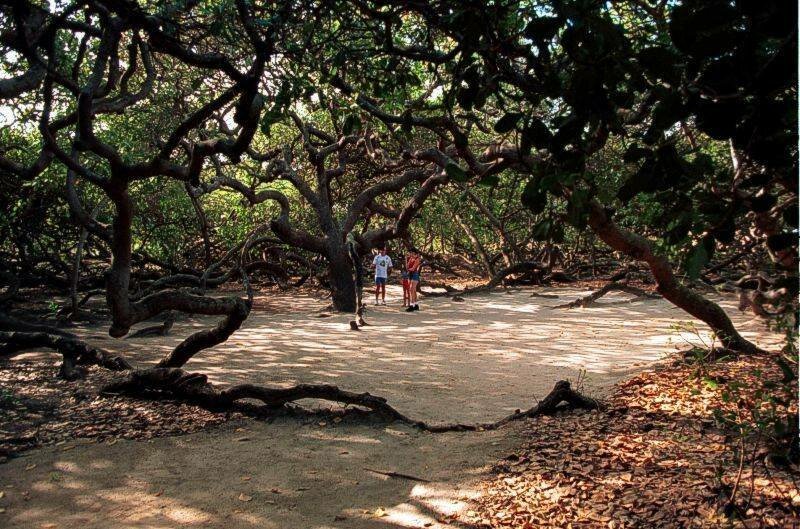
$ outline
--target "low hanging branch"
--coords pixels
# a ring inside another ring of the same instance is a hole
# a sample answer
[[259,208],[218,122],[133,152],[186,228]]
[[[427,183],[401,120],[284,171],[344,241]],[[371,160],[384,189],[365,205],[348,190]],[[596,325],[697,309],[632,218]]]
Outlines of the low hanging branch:
[[657,292],[667,300],[696,318],[706,323],[716,334],[726,348],[746,354],[765,354],[765,351],[740,335],[726,313],[719,305],[695,292],[681,283],[675,275],[668,260],[657,252],[646,238],[618,226],[603,206],[598,201],[592,201],[589,205],[589,225],[602,241],[612,248],[648,265],[655,280]]
[[623,283],[611,282],[591,294],[568,303],[556,306],[553,308],[565,308],[570,309],[580,307],[585,308],[595,305],[598,299],[611,292],[616,291],[624,292],[636,296],[626,302],[631,302],[643,299],[660,299],[661,296],[647,292],[641,289]]
[[216,389],[207,379],[206,374],[190,373],[178,368],[152,368],[132,372],[127,378],[103,388],[105,393],[134,395],[158,393],[180,400],[194,403],[215,410],[233,408],[240,399],[260,400],[268,409],[277,409],[296,401],[304,399],[316,399],[363,407],[388,420],[398,421],[419,429],[432,432],[471,431],[492,430],[514,421],[553,413],[559,410],[573,408],[596,409],[599,403],[572,390],[568,381],[558,381],[551,392],[535,406],[525,411],[518,411],[495,422],[466,424],[462,423],[432,424],[410,418],[388,404],[385,398],[367,393],[356,393],[344,390],[332,385],[302,384],[287,388],[276,388],[247,384],[237,385],[224,390]]
[[82,365],[95,365],[116,371],[128,370],[133,368],[125,359],[89,345],[79,339],[66,336],[55,335],[44,332],[0,332],[0,358],[9,358],[25,350],[44,347],[55,350],[63,355],[63,361],[58,375],[70,381],[82,377],[82,372],[77,366]]

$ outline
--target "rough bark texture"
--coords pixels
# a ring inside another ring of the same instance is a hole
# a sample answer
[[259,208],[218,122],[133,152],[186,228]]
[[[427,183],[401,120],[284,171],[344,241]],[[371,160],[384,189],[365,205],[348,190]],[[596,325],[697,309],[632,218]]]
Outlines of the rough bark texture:
[[351,329],[358,330],[360,326],[367,325],[363,317],[365,308],[363,304],[363,269],[362,262],[358,253],[357,244],[353,236],[348,234],[347,241],[347,245],[348,255],[352,266],[355,279],[355,283],[354,287],[355,303],[356,308],[354,318],[350,323]]
[[356,284],[353,275],[353,266],[347,253],[347,250],[343,244],[341,248],[335,248],[330,252],[328,260],[329,281],[331,287],[332,301],[335,311],[353,313],[357,310],[356,301]]
[[615,224],[601,204],[594,200],[590,205],[589,225],[600,238],[613,249],[621,252],[636,260],[647,263],[657,283],[657,290],[663,297],[688,313],[706,323],[713,330],[724,346],[728,349],[747,354],[765,353],[761,349],[740,335],[723,309],[716,304],[681,284],[675,276],[667,259],[655,253],[647,240],[639,235],[624,230]]

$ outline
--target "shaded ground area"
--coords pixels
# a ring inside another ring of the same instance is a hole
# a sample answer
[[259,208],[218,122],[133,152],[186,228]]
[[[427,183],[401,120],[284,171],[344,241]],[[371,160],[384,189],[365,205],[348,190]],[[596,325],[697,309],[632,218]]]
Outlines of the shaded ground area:
[[[571,524],[589,528],[656,527],[683,528],[693,527],[800,528],[800,469],[773,455],[777,452],[762,435],[736,436],[736,429],[717,430],[714,409],[739,415],[738,403],[757,398],[756,391],[762,384],[780,381],[783,375],[771,358],[744,358],[712,364],[705,376],[698,376],[696,366],[672,363],[619,384],[604,410],[587,413],[579,412],[528,423],[523,434],[526,439],[524,447],[505,456],[503,462],[494,469],[498,474],[482,484],[469,520],[479,527],[567,527]],[[723,380],[744,384],[736,399],[724,401]],[[797,417],[797,392],[787,408],[778,406],[783,417]]]
[[[70,408],[59,408],[64,423],[75,425],[76,410],[119,405],[120,421],[110,419],[89,433],[79,424],[70,431],[106,441],[79,440],[27,453],[0,466],[0,481],[6,485],[0,504],[7,527],[37,527],[58,521],[57,527],[173,527],[180,524],[214,527],[436,527],[448,522],[473,496],[469,486],[499,457],[521,443],[518,425],[495,432],[432,435],[390,425],[346,419],[340,422],[321,416],[277,418],[274,423],[237,419],[217,429],[184,436],[140,441],[116,441],[130,430],[138,437],[171,433],[170,427],[196,417],[214,424],[223,420],[194,407],[110,400],[93,394],[94,383]],[[303,382],[324,382],[385,396],[399,410],[415,418],[433,421],[488,421],[533,404],[563,378],[583,381],[582,390],[592,396],[604,395],[612,385],[699,337],[670,328],[688,317],[660,299],[620,304],[627,296],[610,295],[598,307],[568,310],[551,308],[588,292],[580,289],[536,290],[559,295],[559,299],[536,298],[526,289],[471,296],[463,303],[441,298],[422,302],[422,311],[408,315],[399,310],[399,291],[390,288],[389,307],[370,307],[367,318],[371,325],[360,332],[349,331],[346,316],[321,314],[325,301],[306,296],[261,296],[245,326],[226,343],[193,359],[186,368],[207,373],[217,383],[251,382],[276,385]],[[197,318],[177,322],[170,337],[123,340],[106,339],[104,327],[81,328],[79,333],[110,350],[119,351],[141,366],[154,363],[192,329],[207,326],[212,320]],[[778,341],[759,324],[736,317],[744,335],[767,347]],[[431,481],[420,482],[377,475],[366,468],[405,473]],[[31,353],[16,358],[13,366],[56,358],[48,353]],[[26,384],[14,385],[11,398],[25,398]],[[0,372],[4,386],[13,378],[7,365]],[[56,386],[44,400],[59,398]],[[1,430],[11,430],[6,414]],[[53,428],[50,420],[38,428]]]

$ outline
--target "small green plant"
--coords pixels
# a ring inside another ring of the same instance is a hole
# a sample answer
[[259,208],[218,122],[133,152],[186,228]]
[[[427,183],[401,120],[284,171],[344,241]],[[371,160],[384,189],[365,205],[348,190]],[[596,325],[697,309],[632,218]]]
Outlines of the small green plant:
[[[797,364],[797,332],[794,325],[772,323],[785,332],[788,341],[780,353],[771,357],[783,373],[780,381],[757,367],[749,371],[740,379],[727,380],[711,374],[714,363],[722,358],[718,354],[721,349],[716,346],[716,338],[712,335],[710,340],[704,338],[693,323],[680,322],[672,328],[691,348],[684,353],[684,358],[696,367],[692,376],[710,391],[718,392],[722,404],[711,410],[717,424],[733,436],[733,459],[739,462],[736,477],[730,490],[724,512],[729,515],[746,513],[752,499],[752,493],[743,501],[738,501],[741,478],[746,466],[753,472],[759,456],[766,449],[775,462],[797,462],[797,418],[788,411],[796,398]],[[692,334],[691,340],[686,338],[686,334]],[[699,395],[699,389],[692,392]]]
[[19,399],[15,394],[4,388],[0,388],[0,408],[10,408],[15,407],[19,403]]

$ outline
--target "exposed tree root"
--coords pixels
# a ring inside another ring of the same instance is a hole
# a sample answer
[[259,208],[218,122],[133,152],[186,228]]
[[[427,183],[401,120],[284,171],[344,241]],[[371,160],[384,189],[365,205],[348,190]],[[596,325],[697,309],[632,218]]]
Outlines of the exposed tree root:
[[542,280],[542,282],[547,282],[549,281],[561,283],[572,283],[577,281],[576,278],[562,271],[552,271],[549,275]]
[[387,403],[385,398],[367,393],[356,393],[340,389],[336,386],[303,384],[287,388],[275,388],[246,384],[238,385],[222,390],[216,389],[207,379],[206,374],[190,373],[178,368],[152,368],[135,371],[125,378],[104,388],[105,393],[140,395],[159,393],[167,397],[190,402],[212,409],[227,409],[235,406],[239,400],[248,399],[261,401],[268,409],[277,409],[296,401],[304,399],[320,399],[365,408],[387,420],[401,422],[422,430],[433,432],[493,430],[513,421],[552,413],[563,408],[575,408],[594,409],[599,406],[598,402],[575,392],[567,381],[558,381],[551,392],[535,406],[525,411],[518,411],[495,422],[468,424],[457,423],[431,424],[408,417]]
[[38,333],[44,333],[77,339],[76,335],[67,331],[54,327],[48,325],[31,323],[19,319],[0,310],[0,331],[11,332]]
[[132,369],[132,367],[125,359],[89,345],[79,339],[42,332],[0,332],[0,358],[7,358],[29,349],[45,347],[56,351],[62,354],[63,360],[58,375],[68,380],[72,380],[83,377],[82,370],[77,366],[84,365],[96,365],[118,371]]
[[409,474],[392,471],[387,471],[379,470],[367,467],[363,468],[369,472],[370,472],[388,477],[403,479],[420,482],[429,483],[430,480],[411,475]]
[[126,336],[126,339],[154,336],[165,336],[168,334],[175,322],[176,316],[174,312],[169,311],[166,316],[162,324],[146,327],[136,331]]
[[596,291],[584,297],[578,299],[569,303],[556,306],[553,308],[566,308],[568,309],[580,307],[588,307],[596,304],[597,300],[601,297],[613,291],[620,291],[637,296],[629,301],[635,301],[641,299],[660,299],[659,295],[650,293],[638,288],[621,283],[611,282]]
[[446,292],[429,292],[421,291],[422,294],[428,297],[455,296],[460,296],[478,293],[490,290],[500,285],[508,275],[521,274],[541,274],[544,270],[543,266],[539,263],[531,261],[526,261],[504,268],[499,271],[485,284],[460,290],[445,285],[435,284],[430,285],[439,288],[444,288]]

